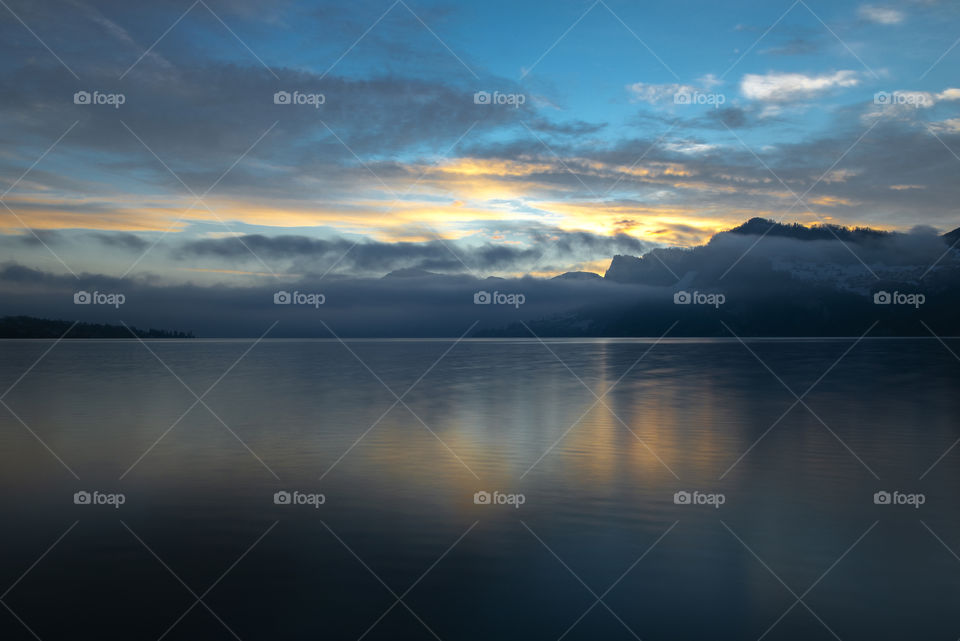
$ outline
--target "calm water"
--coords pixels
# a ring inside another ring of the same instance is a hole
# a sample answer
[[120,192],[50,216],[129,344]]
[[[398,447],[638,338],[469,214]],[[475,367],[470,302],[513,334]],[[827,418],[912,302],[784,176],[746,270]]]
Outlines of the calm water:
[[[148,342],[158,359],[139,342],[60,342],[12,389],[0,407],[0,592],[0,639],[43,639],[435,639],[759,639],[956,639],[960,634],[960,562],[947,547],[960,554],[960,447],[940,458],[960,436],[960,363],[937,341],[865,340],[851,350],[798,405],[784,384],[802,396],[851,345],[851,341],[759,341],[748,344],[776,376],[738,342],[652,341],[464,341],[361,341],[336,341],[265,341],[253,346],[245,341]],[[53,344],[45,341],[0,342],[0,391],[7,389]],[[77,491],[123,494],[123,506],[73,504]],[[325,497],[321,506],[274,504],[278,490]],[[521,506],[474,503],[477,491],[523,496]],[[898,491],[923,505],[875,505],[877,491]],[[722,506],[675,504],[677,491],[699,492]]]

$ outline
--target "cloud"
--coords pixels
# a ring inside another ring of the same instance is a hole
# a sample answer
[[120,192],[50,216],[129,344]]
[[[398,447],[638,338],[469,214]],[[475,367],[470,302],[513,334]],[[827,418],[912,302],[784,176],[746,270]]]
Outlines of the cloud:
[[652,104],[657,104],[665,102],[673,102],[675,95],[683,93],[690,94],[696,91],[696,87],[689,85],[676,83],[662,84],[651,84],[639,82],[627,86],[628,91],[632,94],[633,101],[646,102]]
[[934,130],[942,134],[960,134],[960,118],[953,118],[931,123],[930,127]]
[[90,235],[105,246],[136,252],[142,252],[151,244],[142,238],[134,234],[126,233],[95,233]]
[[[868,110],[861,114],[861,122],[868,124],[875,122],[881,118],[888,121],[897,121],[907,126],[926,128],[925,122],[929,119],[925,116],[920,114],[920,110],[932,110],[940,103],[960,100],[960,89],[948,88],[940,92],[902,90],[877,92],[874,96],[873,103]],[[939,126],[935,117],[930,119],[932,128],[937,130]],[[950,131],[949,125],[946,129],[938,129],[944,131]],[[934,110],[934,116],[938,114],[940,110]]]
[[532,129],[547,133],[576,136],[581,136],[595,134],[600,132],[608,125],[605,123],[591,123],[579,120],[561,123],[555,123],[543,118],[538,118],[529,123]]
[[769,123],[776,114],[775,110],[771,110],[772,105],[759,106],[752,104],[741,106],[721,107],[709,110],[696,118],[684,121],[684,125],[692,127],[723,130],[730,129],[743,129],[757,127]]
[[[646,138],[625,138],[610,144],[583,141],[574,136],[558,136],[547,152],[534,136],[465,145],[456,158],[441,163],[425,174],[414,195],[387,212],[388,202],[365,199],[300,202],[264,200],[252,211],[243,199],[213,204],[237,232],[269,234],[266,227],[299,227],[310,236],[362,233],[381,240],[418,240],[431,238],[424,224],[435,226],[450,239],[473,235],[470,245],[498,242],[493,234],[511,221],[529,225],[534,219],[562,229],[584,229],[598,235],[614,233],[616,220],[640,221],[628,231],[637,238],[659,239],[649,232],[673,221],[713,229],[718,221],[734,223],[754,215],[772,217],[793,204],[793,197],[748,150],[738,145],[709,149],[716,139],[679,130],[659,139],[667,124],[648,129]],[[795,143],[775,142],[754,150],[796,193],[801,193],[842,156],[838,169],[850,170],[852,177],[842,182],[820,182],[810,200],[818,214],[849,222],[899,226],[921,222],[936,224],[949,219],[960,194],[952,158],[942,144],[917,122],[886,118],[850,149],[876,117],[861,125],[850,118],[861,114],[862,105],[839,112],[822,135],[807,135]],[[416,181],[427,165],[398,165],[389,158],[369,166],[399,191]],[[200,208],[169,239],[181,241],[212,228],[200,228]],[[338,180],[365,176],[367,184],[375,183],[363,166],[335,174]],[[937,133],[956,150],[954,123],[944,123]],[[738,125],[748,113],[705,110]],[[565,271],[581,258],[566,263],[550,257],[542,262]],[[537,260],[531,254],[508,268],[520,271]],[[50,227],[84,227],[76,216]],[[892,191],[888,185],[921,185],[923,189]],[[25,219],[33,221],[32,209],[12,205]],[[117,222],[132,221],[146,214],[131,211]],[[779,104],[758,102],[747,105],[754,110]],[[390,264],[369,272],[380,274],[395,268]],[[159,221],[152,229],[165,230],[170,222]],[[174,219],[180,210],[173,208],[164,215]],[[441,259],[457,260],[444,249]],[[813,196],[830,198],[814,204]],[[301,267],[315,269],[317,260]],[[332,229],[307,229],[322,224]],[[529,247],[529,235],[519,240]],[[678,238],[664,238],[668,242],[684,242]],[[122,229],[145,233],[128,225]],[[726,129],[719,121],[711,126]]]
[[720,148],[716,145],[696,142],[694,141],[679,141],[665,144],[664,148],[670,151],[688,155],[706,154],[714,151]]
[[938,94],[936,99],[944,101],[951,101],[960,100],[960,89],[956,88],[948,88]]
[[746,98],[769,102],[785,102],[810,98],[835,88],[857,86],[860,82],[855,71],[842,70],[834,73],[814,76],[797,73],[771,73],[764,75],[746,74],[741,81],[741,91]]
[[881,92],[875,96],[875,103],[882,106],[896,107],[901,106],[931,108],[939,102],[960,100],[960,89],[952,88],[947,88],[943,92],[935,93],[923,91],[897,90],[891,93]]
[[[32,228],[61,228],[72,238],[80,229],[128,230],[150,240],[186,213],[154,256],[169,257],[173,245],[211,231],[214,215],[191,203],[190,195],[119,121],[128,124],[191,188],[201,193],[242,157],[206,200],[232,229],[245,234],[365,235],[378,240],[428,240],[427,223],[449,238],[471,237],[467,259],[521,270],[536,261],[564,268],[547,250],[493,252],[476,250],[509,222],[538,220],[561,229],[586,229],[597,235],[615,233],[617,221],[639,221],[630,233],[649,238],[649,230],[669,229],[668,223],[712,225],[791,205],[791,198],[765,168],[728,136],[727,128],[765,127],[760,156],[800,194],[862,134],[849,110],[823,127],[780,98],[813,95],[832,87],[858,84],[851,72],[816,66],[808,75],[771,73],[743,81],[757,100],[730,100],[724,105],[645,121],[640,129],[606,108],[604,95],[591,96],[589,109],[542,112],[532,96],[520,110],[473,104],[476,89],[543,91],[562,105],[565,88],[553,92],[550,84],[519,87],[509,79],[492,77],[452,40],[451,44],[483,78],[477,82],[401,7],[390,13],[332,73],[321,74],[385,9],[373,0],[288,10],[282,2],[265,9],[251,0],[223,4],[224,18],[277,73],[277,80],[199,6],[118,84],[117,79],[182,11],[167,1],[141,6],[115,0],[93,3],[102,16],[76,11],[77,4],[18,0],[12,7],[32,10],[24,18],[83,78],[77,84],[48,52],[8,16],[11,37],[0,41],[8,72],[0,81],[4,150],[0,171],[11,184],[73,120],[81,121],[6,200]],[[817,194],[832,198],[817,213],[892,224],[946,216],[958,196],[948,151],[924,130],[921,136],[877,128],[841,164],[860,171],[849,181],[817,184]],[[640,103],[671,103],[677,93],[711,90],[720,82],[704,68],[681,83],[628,85],[629,96]],[[144,251],[136,236],[97,243],[74,243],[82,268],[100,268],[109,255]],[[71,103],[74,89],[123,89],[128,99],[121,110],[86,108]],[[278,89],[324,92],[328,101],[319,109],[275,105],[271,98]],[[395,263],[440,264],[455,259],[444,249],[405,247],[412,255],[369,268],[389,272]],[[800,29],[782,23],[768,38],[813,37],[823,26]],[[422,15],[430,26],[457,17],[454,7],[449,14]],[[623,108],[625,80],[611,86],[618,109]],[[955,130],[947,114],[933,113],[946,135]],[[810,142],[801,158],[781,141]],[[931,94],[936,101],[960,99],[960,89]],[[303,48],[318,24],[330,35]],[[926,187],[893,194],[883,183]],[[16,217],[4,215],[0,228],[21,227]],[[302,255],[298,266],[310,268],[317,255]],[[549,150],[520,123],[544,135]],[[415,189],[395,205],[392,193]],[[275,122],[274,128],[251,150],[251,144]],[[573,261],[596,255],[582,248]],[[287,20],[274,31],[276,11]],[[889,149],[910,159],[885,158]],[[49,259],[43,250],[31,264]],[[632,104],[631,111],[657,112]],[[310,52],[291,59],[294,49]],[[888,168],[873,157],[891,160]]]
[[901,23],[905,18],[905,14],[901,11],[890,8],[867,4],[860,6],[858,13],[861,19],[877,24],[890,25]]
[[[280,280],[260,281],[256,285],[238,287],[185,284],[162,284],[143,279],[119,279],[98,273],[82,273],[79,281],[70,275],[58,275],[8,262],[0,265],[0,316],[22,314],[45,318],[64,318],[119,325],[121,320],[129,325],[191,331],[202,337],[257,336],[276,323],[270,337],[331,337],[323,325],[329,325],[339,336],[460,336],[478,321],[477,329],[502,327],[519,319],[543,318],[586,305],[609,305],[625,300],[633,300],[642,287],[601,281],[527,279],[479,280],[467,275],[399,278],[329,278],[284,276]],[[81,289],[123,293],[127,300],[120,310],[104,305],[74,306],[72,293]],[[324,294],[326,303],[319,309],[305,305],[275,306],[273,295],[279,290]],[[481,290],[523,294],[526,302],[519,308],[508,305],[474,305],[474,293]]]
[[714,73],[708,73],[698,79],[699,84],[708,90],[721,85],[725,82],[720,78],[718,78]]
[[823,46],[818,39],[799,37],[794,37],[780,45],[761,50],[761,53],[780,56],[793,56],[808,55],[816,53]]
[[[840,300],[829,293],[842,293],[846,301],[867,300],[877,281],[861,267],[860,259],[892,282],[905,282],[922,274],[937,259],[940,267],[924,282],[930,286],[942,272],[946,283],[955,282],[960,254],[943,257],[945,242],[929,228],[919,227],[909,234],[849,237],[846,245],[823,232],[820,239],[800,240],[774,234],[762,238],[726,232],[716,236],[706,245],[693,250],[655,249],[657,256],[625,261],[619,283],[606,280],[573,281],[526,278],[479,280],[466,275],[444,276],[414,275],[408,278],[319,278],[315,275],[292,276],[239,287],[163,283],[143,278],[120,279],[95,272],[81,274],[79,279],[9,262],[0,265],[0,315],[17,314],[118,324],[121,318],[130,325],[192,331],[201,336],[256,336],[280,320],[271,337],[328,336],[318,318],[344,336],[458,336],[479,319],[481,328],[503,327],[522,320],[526,322],[599,305],[621,316],[625,306],[638,306],[630,318],[643,319],[666,311],[668,327],[677,317],[672,301],[676,279],[664,269],[665,264],[692,288],[708,291],[735,261],[741,265],[722,283],[731,303],[746,312],[775,308],[799,291],[812,295],[802,301],[820,304]],[[79,289],[124,293],[126,302],[121,310],[102,305],[74,306],[72,293]],[[308,306],[276,306],[272,295],[278,290],[324,294],[326,300],[321,310]],[[476,306],[472,295],[479,290],[524,294],[526,301],[522,308],[500,305]],[[316,245],[296,238],[277,245],[276,250],[309,250]],[[951,291],[937,300],[956,300]],[[823,289],[804,290],[806,282]]]
[[211,258],[233,266],[244,261],[255,261],[254,254],[270,264],[282,263],[289,273],[325,273],[332,265],[337,273],[358,276],[380,276],[400,269],[417,269],[452,274],[467,272],[482,275],[566,271],[570,265],[606,260],[618,253],[640,254],[655,246],[623,233],[604,235],[581,231],[568,231],[540,225],[508,222],[500,226],[497,235],[509,240],[509,243],[439,240],[420,242],[381,242],[368,239],[353,240],[345,238],[324,239],[292,235],[276,236],[252,235],[188,241],[172,250],[178,261],[187,258]]

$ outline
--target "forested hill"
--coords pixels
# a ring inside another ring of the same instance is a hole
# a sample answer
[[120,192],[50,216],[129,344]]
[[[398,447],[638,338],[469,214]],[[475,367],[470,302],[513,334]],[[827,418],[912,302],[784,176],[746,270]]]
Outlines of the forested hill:
[[153,339],[164,338],[186,339],[195,337],[191,332],[170,331],[157,329],[142,329],[117,325],[83,323],[61,320],[44,319],[25,316],[0,316],[0,338],[33,339],[64,338],[130,339],[135,337]]

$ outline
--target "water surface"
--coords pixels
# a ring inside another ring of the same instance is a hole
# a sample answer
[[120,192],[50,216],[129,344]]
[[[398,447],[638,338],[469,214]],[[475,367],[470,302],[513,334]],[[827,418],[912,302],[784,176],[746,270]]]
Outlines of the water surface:
[[[491,341],[188,341],[0,341],[0,391],[14,385],[0,407],[1,590],[0,629],[5,639],[56,639],[304,639],[759,639],[956,639],[960,634],[960,562],[947,547],[960,552],[960,449],[947,451],[960,436],[960,362],[936,340],[863,340],[842,339],[789,341],[683,340]],[[124,494],[122,507],[73,504],[77,491]],[[277,491],[324,494],[322,506],[274,504]],[[477,491],[523,494],[522,506],[475,504]],[[874,504],[878,490],[923,496],[923,506]],[[722,495],[722,506],[675,504],[678,491]]]

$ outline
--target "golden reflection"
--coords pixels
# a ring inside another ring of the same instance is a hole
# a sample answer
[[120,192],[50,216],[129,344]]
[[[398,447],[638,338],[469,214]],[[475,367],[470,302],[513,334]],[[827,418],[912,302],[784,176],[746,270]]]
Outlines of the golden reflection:
[[[664,464],[682,478],[696,477],[715,477],[722,473],[720,455],[724,447],[713,424],[717,416],[723,414],[725,407],[714,386],[705,381],[694,400],[689,396],[688,387],[666,383],[662,377],[644,382],[637,382],[628,388],[624,381],[603,399],[610,409],[598,403],[568,436],[569,441],[563,449],[568,472],[580,477],[608,481],[622,477],[625,471],[616,467],[625,463],[631,466],[630,474],[654,485],[669,484],[675,481]],[[579,412],[583,412],[593,401],[592,397]]]

